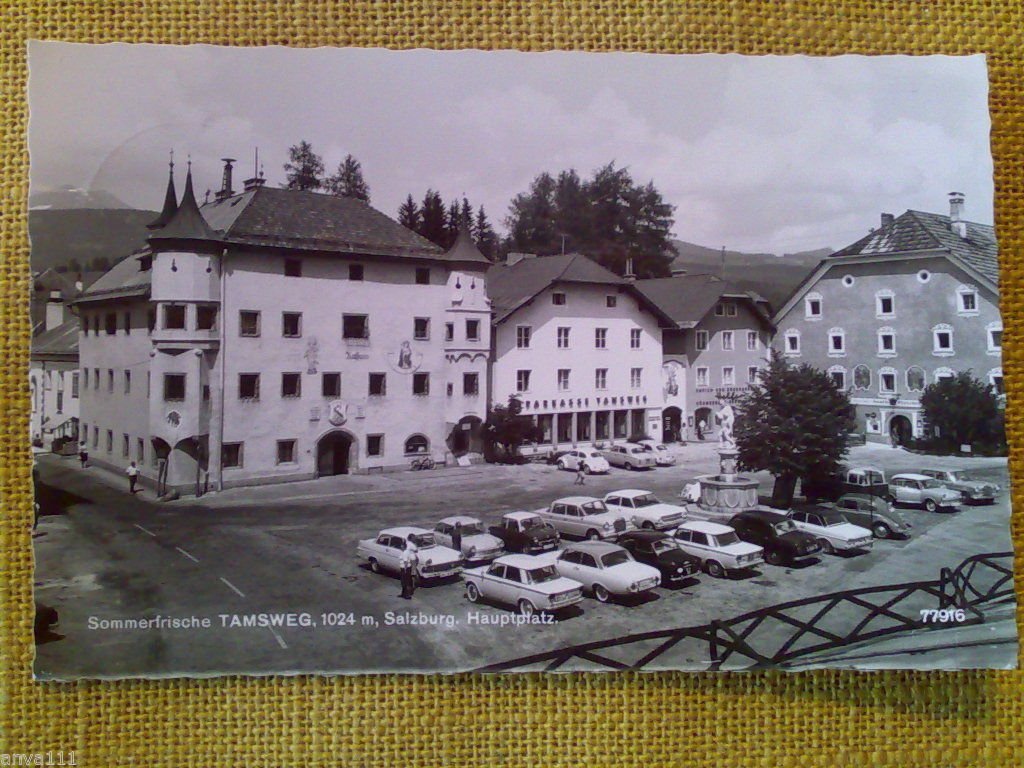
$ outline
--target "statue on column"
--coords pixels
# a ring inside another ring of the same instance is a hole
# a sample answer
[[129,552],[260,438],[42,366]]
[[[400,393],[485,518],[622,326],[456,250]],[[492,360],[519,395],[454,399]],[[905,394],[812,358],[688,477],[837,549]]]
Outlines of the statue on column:
[[720,422],[720,440],[724,448],[729,449],[735,449],[736,445],[733,432],[735,419],[735,413],[731,404],[727,403],[718,411],[716,415]]

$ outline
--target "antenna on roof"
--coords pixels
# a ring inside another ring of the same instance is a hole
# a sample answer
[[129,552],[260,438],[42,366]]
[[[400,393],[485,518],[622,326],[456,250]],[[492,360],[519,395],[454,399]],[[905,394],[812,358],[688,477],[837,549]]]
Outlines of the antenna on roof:
[[726,247],[721,245],[720,262],[720,276],[723,281],[725,279],[726,271]]

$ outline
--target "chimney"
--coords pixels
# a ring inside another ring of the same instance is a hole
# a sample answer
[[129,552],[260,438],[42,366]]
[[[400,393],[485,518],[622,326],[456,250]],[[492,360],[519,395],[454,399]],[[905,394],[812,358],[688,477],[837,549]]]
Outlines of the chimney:
[[627,281],[632,282],[636,282],[636,276],[634,272],[633,265],[633,256],[628,256],[626,260],[625,268],[625,272],[623,276]]
[[215,196],[217,200],[222,200],[231,197],[234,193],[232,186],[232,172],[235,159],[231,158],[221,158],[224,165],[222,180],[222,188],[217,192]]
[[894,214],[882,212],[881,215],[881,228],[884,229],[894,224],[895,218]]
[[50,330],[60,325],[64,322],[64,307],[60,290],[54,290],[49,292],[49,294],[46,305],[45,320],[45,330]]
[[950,214],[950,229],[957,234],[963,239],[967,239],[967,223],[962,220],[965,199],[963,193],[957,192],[949,192]]
[[246,192],[251,191],[265,184],[264,173],[259,161],[258,146],[254,150],[254,176],[243,181],[243,187]]

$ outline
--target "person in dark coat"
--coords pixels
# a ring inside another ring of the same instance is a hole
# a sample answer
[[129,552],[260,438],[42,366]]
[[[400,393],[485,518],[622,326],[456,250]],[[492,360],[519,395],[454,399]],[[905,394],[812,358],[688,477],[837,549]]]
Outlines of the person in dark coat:
[[80,443],[79,450],[79,457],[82,468],[86,468],[88,465],[89,456],[87,446],[87,445],[84,441]]
[[462,552],[462,526],[461,522],[456,522],[452,535],[452,548],[461,555]]

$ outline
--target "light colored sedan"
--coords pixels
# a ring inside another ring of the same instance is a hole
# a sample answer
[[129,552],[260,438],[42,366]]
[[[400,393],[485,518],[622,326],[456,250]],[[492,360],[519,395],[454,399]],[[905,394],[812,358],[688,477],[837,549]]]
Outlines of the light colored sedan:
[[603,500],[610,511],[617,512],[633,523],[636,527],[651,530],[663,530],[674,529],[686,519],[687,513],[683,507],[662,502],[650,491],[635,489],[625,489],[608,493]]
[[657,466],[672,466],[676,464],[676,457],[665,445],[654,440],[641,440],[638,444],[644,446],[645,449],[653,453]]
[[464,565],[462,555],[449,548],[438,545],[430,531],[419,527],[404,526],[381,530],[376,538],[358,541],[357,552],[361,557],[365,557],[371,570],[376,573],[387,571],[398,572],[400,568],[400,560],[404,551],[414,545],[417,549],[418,561],[417,572],[422,580],[445,578],[459,573]]
[[635,561],[630,553],[622,547],[606,542],[581,542],[570,544],[559,553],[551,553],[535,556],[553,563],[559,575],[581,583],[599,602],[607,602],[613,595],[622,596],[638,594],[655,588],[661,584],[661,574],[657,569]]
[[597,473],[601,474],[609,472],[610,468],[606,459],[595,449],[585,448],[570,450],[558,458],[556,464],[559,469],[577,471],[581,466],[586,475]]
[[730,572],[743,570],[763,562],[764,548],[741,540],[734,529],[726,525],[708,521],[691,521],[682,524],[673,535],[682,550],[700,559],[705,570],[714,578],[721,578]]
[[500,539],[486,532],[482,522],[478,519],[467,516],[458,515],[444,518],[434,526],[434,537],[438,544],[454,549],[453,542],[453,535],[457,525],[461,525],[461,553],[467,562],[485,562],[490,561],[504,553],[504,545]]
[[623,515],[610,511],[601,499],[583,496],[574,496],[558,499],[551,503],[548,508],[536,510],[535,514],[556,529],[559,533],[593,540],[608,539],[635,528]]
[[652,452],[648,451],[642,446],[635,443],[622,443],[624,444],[613,445],[601,452],[610,465],[624,468],[628,470],[650,468],[655,467],[657,462]]
[[933,512],[941,508],[959,511],[963,501],[962,495],[958,492],[948,488],[934,478],[914,473],[903,473],[892,476],[889,483],[889,500],[892,505],[903,504],[923,506],[926,511]]
[[462,576],[466,586],[466,598],[474,604],[483,598],[514,606],[522,616],[531,616],[537,612],[558,611],[581,602],[583,585],[577,581],[560,576],[554,565],[537,556],[527,555],[508,555],[497,558],[491,565],[463,570]]
[[873,535],[870,530],[851,523],[839,512],[832,508],[820,506],[807,510],[793,510],[788,514],[798,528],[814,536],[820,544],[824,552],[832,554],[838,551],[867,550],[873,547]]

